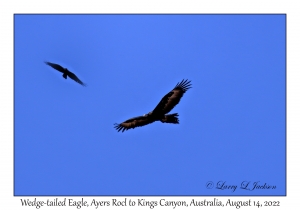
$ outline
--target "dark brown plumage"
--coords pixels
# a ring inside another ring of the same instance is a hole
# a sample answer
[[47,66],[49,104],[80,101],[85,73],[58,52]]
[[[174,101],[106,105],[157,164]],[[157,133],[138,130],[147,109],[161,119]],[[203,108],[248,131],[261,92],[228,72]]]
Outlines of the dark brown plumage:
[[156,121],[160,121],[164,123],[168,123],[179,124],[178,114],[177,113],[173,114],[166,114],[168,113],[179,103],[181,98],[186,91],[191,87],[190,81],[186,80],[182,80],[181,82],[176,85],[174,89],[164,96],[159,103],[154,109],[153,111],[143,116],[141,116],[129,119],[120,124],[113,124],[116,126],[114,126],[118,132],[120,131],[124,132],[124,131],[129,129],[146,125],[152,123]]
[[86,86],[86,84],[81,81],[75,74],[71,72],[66,68],[64,68],[61,66],[60,65],[49,62],[45,62],[45,63],[58,71],[63,73],[63,76],[66,80],[67,78],[68,77],[80,84],[84,86]]

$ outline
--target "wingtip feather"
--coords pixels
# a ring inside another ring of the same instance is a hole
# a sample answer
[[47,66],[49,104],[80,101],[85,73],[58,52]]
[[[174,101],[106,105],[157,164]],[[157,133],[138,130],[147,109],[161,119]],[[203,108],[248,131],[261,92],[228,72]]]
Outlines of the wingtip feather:
[[188,89],[192,88],[191,85],[191,81],[190,81],[187,79],[183,79],[180,83],[179,81],[175,87],[176,88],[181,88],[185,93]]

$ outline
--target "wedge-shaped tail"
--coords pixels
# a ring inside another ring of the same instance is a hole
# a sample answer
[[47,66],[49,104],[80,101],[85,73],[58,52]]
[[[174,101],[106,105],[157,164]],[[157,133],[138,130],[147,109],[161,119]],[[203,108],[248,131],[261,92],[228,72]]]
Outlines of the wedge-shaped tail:
[[179,124],[178,113],[174,113],[176,114],[170,114],[163,116],[165,117],[160,120],[160,121],[164,123],[168,123]]

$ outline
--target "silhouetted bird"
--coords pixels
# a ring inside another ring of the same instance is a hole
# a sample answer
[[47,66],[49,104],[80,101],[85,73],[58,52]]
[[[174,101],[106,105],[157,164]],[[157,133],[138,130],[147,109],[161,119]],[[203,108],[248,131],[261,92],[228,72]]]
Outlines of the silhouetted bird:
[[160,121],[163,123],[168,123],[179,124],[179,119],[176,117],[180,116],[177,113],[173,114],[168,114],[179,102],[184,93],[191,87],[190,81],[186,80],[182,80],[181,82],[176,85],[174,89],[164,96],[159,103],[152,112],[150,112],[147,114],[127,120],[120,124],[113,124],[116,126],[114,126],[118,132],[120,131],[124,132],[124,131],[132,128],[133,129],[136,127],[143,126],[152,123],[156,121]]
[[58,70],[58,71],[63,73],[63,76],[66,80],[67,78],[67,76],[78,83],[84,86],[86,86],[86,84],[81,81],[74,73],[70,72],[67,68],[63,68],[63,67],[57,64],[52,63],[48,62],[44,62],[48,65],[57,70]]

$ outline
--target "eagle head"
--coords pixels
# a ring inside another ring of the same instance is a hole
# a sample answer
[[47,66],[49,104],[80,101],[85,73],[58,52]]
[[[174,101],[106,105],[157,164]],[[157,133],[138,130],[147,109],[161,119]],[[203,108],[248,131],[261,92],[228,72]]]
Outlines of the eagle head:
[[149,116],[153,113],[151,112],[147,113],[149,114],[145,114],[142,116],[147,117]]

